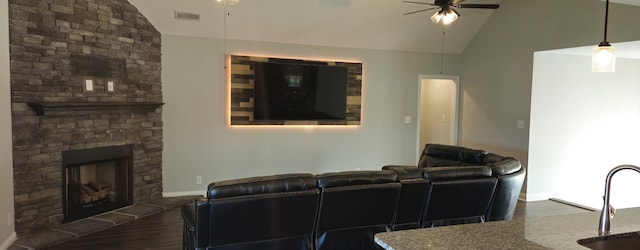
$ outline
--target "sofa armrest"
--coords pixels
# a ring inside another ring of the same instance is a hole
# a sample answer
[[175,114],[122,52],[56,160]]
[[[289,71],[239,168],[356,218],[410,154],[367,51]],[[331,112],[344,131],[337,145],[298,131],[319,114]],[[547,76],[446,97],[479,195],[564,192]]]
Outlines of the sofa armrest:
[[209,226],[210,202],[205,198],[199,198],[193,203],[184,205],[181,209],[181,213],[184,223],[184,231],[183,248],[188,249],[196,249],[205,248],[209,243]]
[[181,213],[184,223],[186,231],[187,230],[191,232],[195,232],[195,205],[192,203],[188,203],[190,204],[185,204],[181,209]]

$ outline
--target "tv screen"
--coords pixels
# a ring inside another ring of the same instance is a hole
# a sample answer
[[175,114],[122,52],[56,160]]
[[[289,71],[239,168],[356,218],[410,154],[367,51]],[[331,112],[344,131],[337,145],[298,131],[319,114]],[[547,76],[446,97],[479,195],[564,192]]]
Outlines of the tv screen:
[[254,62],[254,120],[346,120],[347,66],[334,66],[311,64],[307,62],[302,63],[288,62]]

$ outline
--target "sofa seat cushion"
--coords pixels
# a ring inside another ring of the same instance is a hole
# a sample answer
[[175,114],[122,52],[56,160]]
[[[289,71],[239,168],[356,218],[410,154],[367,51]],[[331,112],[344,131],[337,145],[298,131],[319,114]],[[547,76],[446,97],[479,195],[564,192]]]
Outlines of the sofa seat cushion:
[[292,192],[309,190],[313,189],[317,189],[317,180],[313,174],[283,174],[277,175],[245,178],[233,180],[214,182],[208,185],[208,189],[207,195],[209,199],[217,199],[231,197],[250,195],[272,193]]
[[486,166],[446,166],[442,167],[429,167],[424,169],[424,177],[432,181],[437,180],[458,179],[462,179],[484,177],[492,177],[492,169]]

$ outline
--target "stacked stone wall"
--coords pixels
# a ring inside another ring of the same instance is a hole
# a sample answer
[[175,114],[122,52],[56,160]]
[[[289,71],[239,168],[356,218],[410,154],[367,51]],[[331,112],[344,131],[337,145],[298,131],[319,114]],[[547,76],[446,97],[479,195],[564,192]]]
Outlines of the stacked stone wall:
[[[79,110],[73,109],[73,104],[92,103],[162,103],[161,78],[161,36],[151,23],[132,5],[127,0],[9,0],[11,101],[12,105],[15,207],[16,231],[19,236],[42,228],[61,223],[63,211],[62,190],[62,151],[128,144],[134,144],[133,169],[134,203],[160,198],[162,193],[162,108],[154,108],[146,110],[120,108]],[[68,103],[70,108],[37,114],[29,104]],[[86,80],[92,81],[93,89],[87,91]],[[107,86],[108,82],[114,83],[113,92]]]

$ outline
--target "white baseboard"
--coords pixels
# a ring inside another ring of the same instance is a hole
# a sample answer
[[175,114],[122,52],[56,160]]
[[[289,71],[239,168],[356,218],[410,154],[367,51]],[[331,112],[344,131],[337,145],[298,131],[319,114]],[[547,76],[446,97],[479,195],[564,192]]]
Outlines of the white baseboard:
[[196,191],[192,191],[176,192],[163,192],[163,197],[172,197],[187,196],[198,195],[202,196],[206,196],[206,191],[200,190]]
[[599,211],[602,209],[597,209],[592,207],[580,204],[565,200],[557,198],[550,198],[549,200],[561,203],[572,206],[580,208],[587,210],[594,211]]
[[17,236],[15,232],[13,232],[8,238],[4,240],[4,242],[0,245],[0,249],[8,249],[13,243],[17,238]]
[[521,193],[520,195],[520,199],[527,202],[532,201],[536,201],[547,200],[553,197],[553,193],[537,193],[533,194],[527,193]]

